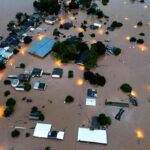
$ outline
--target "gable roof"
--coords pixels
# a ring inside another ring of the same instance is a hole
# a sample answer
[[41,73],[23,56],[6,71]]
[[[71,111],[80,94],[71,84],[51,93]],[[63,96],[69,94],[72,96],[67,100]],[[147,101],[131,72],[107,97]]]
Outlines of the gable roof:
[[52,49],[55,43],[55,41],[48,38],[44,38],[38,42],[34,45],[28,50],[30,52],[28,53],[34,54],[40,57],[44,57],[50,52],[51,52]]

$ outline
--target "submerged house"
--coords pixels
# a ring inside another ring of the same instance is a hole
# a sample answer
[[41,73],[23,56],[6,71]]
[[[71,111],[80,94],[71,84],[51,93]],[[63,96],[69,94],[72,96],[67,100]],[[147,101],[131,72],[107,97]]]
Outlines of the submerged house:
[[43,73],[43,70],[40,68],[33,68],[31,72],[31,76],[34,77],[41,77]]
[[89,142],[91,143],[104,144],[106,145],[108,143],[107,140],[107,134],[106,130],[95,129],[91,130],[90,128],[79,128],[78,130],[78,134],[77,141],[82,142],[86,142],[90,143]]
[[53,16],[53,17],[45,19],[45,23],[52,25],[56,22],[57,22],[59,18],[57,16]]
[[59,68],[54,68],[52,74],[52,78],[61,78],[63,74],[63,69]]
[[66,134],[62,131],[53,131],[51,130],[52,126],[51,124],[37,123],[35,128],[34,131],[33,136],[36,137],[40,138],[53,139],[63,140],[64,138],[64,134]]

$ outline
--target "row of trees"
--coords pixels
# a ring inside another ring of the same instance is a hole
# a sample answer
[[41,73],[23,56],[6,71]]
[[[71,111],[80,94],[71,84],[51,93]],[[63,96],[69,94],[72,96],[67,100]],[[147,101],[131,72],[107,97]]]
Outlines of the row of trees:
[[91,45],[91,47],[88,52],[84,60],[84,62],[85,68],[89,69],[95,67],[97,64],[97,60],[99,57],[100,56],[104,55],[106,51],[106,47],[102,42],[98,41],[98,42]]
[[72,61],[76,59],[78,54],[79,54],[80,51],[87,49],[89,49],[88,45],[87,44],[82,42],[78,39],[74,40],[76,41],[72,41],[66,40],[62,42],[59,41],[54,45],[53,50],[53,55],[57,58],[61,59],[62,62],[67,63],[70,61]]
[[33,6],[38,10],[43,11],[41,12],[46,12],[50,14],[56,14],[56,16],[59,12],[61,7],[59,3],[58,4],[58,0],[40,0],[38,1],[34,1]]
[[87,44],[82,42],[79,40],[73,41],[69,41],[67,40],[62,42],[59,41],[54,45],[53,50],[53,55],[57,58],[61,59],[62,62],[67,63],[67,62],[75,60],[80,52],[84,50],[86,50],[88,51],[83,61],[84,64],[87,69],[88,69],[92,68],[96,66],[98,57],[104,55],[106,51],[106,47],[103,43],[99,41],[96,43],[92,44],[90,50]]
[[89,81],[89,83],[95,85],[104,86],[106,82],[106,81],[105,77],[100,75],[101,74],[96,73],[94,74],[93,72],[87,71],[85,72],[84,73],[84,79]]
[[15,99],[11,98],[7,99],[6,103],[6,107],[4,111],[4,115],[5,117],[9,117],[14,111],[14,106],[15,108],[16,103]]

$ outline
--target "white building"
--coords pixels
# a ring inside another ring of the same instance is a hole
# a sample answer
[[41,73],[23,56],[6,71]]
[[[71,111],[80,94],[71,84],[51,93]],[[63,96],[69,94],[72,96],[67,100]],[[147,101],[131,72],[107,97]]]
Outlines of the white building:
[[104,130],[96,129],[92,130],[88,128],[79,128],[78,131],[78,136],[77,141],[84,142],[88,142],[101,144],[105,144],[109,143],[107,141],[107,134],[106,130]]

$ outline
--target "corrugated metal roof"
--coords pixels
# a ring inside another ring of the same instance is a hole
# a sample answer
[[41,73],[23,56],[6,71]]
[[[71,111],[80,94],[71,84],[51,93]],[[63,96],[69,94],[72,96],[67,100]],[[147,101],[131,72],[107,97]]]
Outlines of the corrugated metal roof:
[[44,38],[41,40],[28,50],[29,52],[36,55],[40,57],[43,57],[47,55],[52,49],[55,43],[55,41],[48,38]]

